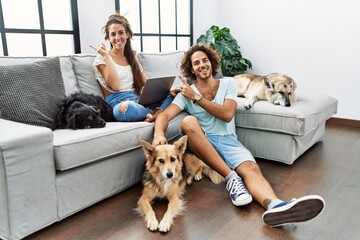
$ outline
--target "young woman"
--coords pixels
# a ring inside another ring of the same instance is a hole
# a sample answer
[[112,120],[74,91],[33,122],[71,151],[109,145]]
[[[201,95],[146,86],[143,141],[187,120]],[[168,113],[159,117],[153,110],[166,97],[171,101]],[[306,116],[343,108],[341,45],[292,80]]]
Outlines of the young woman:
[[100,43],[97,47],[90,45],[98,54],[93,63],[93,67],[95,71],[95,76],[99,83],[105,97],[105,101],[112,106],[115,119],[122,122],[142,121],[144,120],[150,122],[154,121],[157,115],[172,102],[173,96],[170,95],[163,101],[151,106],[144,106],[137,103],[140,94],[145,83],[148,79],[136,58],[136,55],[131,46],[131,39],[133,35],[130,25],[127,19],[117,12],[110,16],[106,24],[103,28],[105,35],[105,39],[110,42],[111,49],[108,51],[104,43]]

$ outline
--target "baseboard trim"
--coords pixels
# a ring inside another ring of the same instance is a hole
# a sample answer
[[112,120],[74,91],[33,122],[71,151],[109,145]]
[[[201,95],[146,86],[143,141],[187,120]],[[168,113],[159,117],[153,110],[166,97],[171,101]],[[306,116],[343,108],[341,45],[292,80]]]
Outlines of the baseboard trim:
[[326,124],[330,124],[342,126],[355,127],[360,128],[360,120],[356,120],[340,118],[331,117],[331,118],[326,121]]

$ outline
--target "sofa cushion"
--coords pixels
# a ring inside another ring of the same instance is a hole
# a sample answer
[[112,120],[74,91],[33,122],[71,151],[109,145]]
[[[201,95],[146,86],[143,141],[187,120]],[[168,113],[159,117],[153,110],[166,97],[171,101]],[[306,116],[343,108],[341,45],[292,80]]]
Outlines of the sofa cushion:
[[237,127],[236,131],[239,141],[251,152],[254,157],[269,160],[280,162],[291,165],[302,154],[313,145],[321,139],[325,132],[325,122],[320,123],[318,127],[312,130],[305,135],[299,136],[281,133],[251,129],[241,128]]
[[50,127],[57,109],[59,102],[64,98],[65,94],[64,86],[60,68],[60,62],[58,57],[27,64],[0,66],[0,107],[2,114],[2,118],[15,121],[39,126]]
[[158,77],[173,76],[178,76],[180,73],[180,66],[182,58],[184,55],[184,51],[173,51],[175,52],[153,53],[143,53],[141,52],[137,54],[137,57],[144,70],[145,74],[150,78]]
[[[59,56],[60,61],[60,65],[62,77],[64,82],[65,92],[66,95],[69,95],[79,90],[78,84],[75,75],[73,68],[73,65],[70,59],[70,56]],[[6,56],[4,57],[0,57],[0,65],[14,65],[32,63],[38,61],[49,59],[51,57],[12,57]]]
[[[184,51],[175,51],[171,52],[147,53],[141,52],[137,54],[137,59],[138,57],[139,62],[142,66],[145,74],[150,78],[158,77],[173,76],[179,76],[181,73],[180,67],[182,59],[184,55]],[[181,80],[177,77],[174,82],[173,86],[177,86],[181,84]]]
[[[153,123],[141,122],[108,122],[105,128],[90,129],[72,130],[66,129],[56,130],[53,132],[54,142],[53,140],[55,161],[57,170],[66,170],[116,156],[141,147],[140,143],[141,140],[152,141],[153,133]],[[181,135],[180,128],[179,129],[181,119],[187,114],[184,111],[170,122],[168,129],[166,133],[166,137],[169,141]]]
[[99,85],[95,77],[95,74],[92,65],[96,55],[86,54],[75,54],[71,56],[71,60],[73,64],[75,72],[81,91],[101,96],[103,97],[103,94]]
[[238,107],[236,112],[235,121],[236,127],[260,130],[272,132],[284,133],[292,135],[303,136],[315,129],[322,123],[337,112],[337,99],[329,96],[322,95],[306,96],[300,95],[297,102],[293,103],[290,107],[277,106],[267,101],[257,101],[250,110],[246,110],[243,106],[246,100],[245,98],[238,98]]

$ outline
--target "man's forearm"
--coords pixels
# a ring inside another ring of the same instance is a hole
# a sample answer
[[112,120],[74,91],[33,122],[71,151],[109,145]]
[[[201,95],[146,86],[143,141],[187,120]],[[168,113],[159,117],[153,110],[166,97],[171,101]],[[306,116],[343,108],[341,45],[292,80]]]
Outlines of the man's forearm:
[[165,133],[168,126],[168,121],[166,115],[160,114],[159,115],[156,120],[154,126],[154,138],[161,137],[165,136]]
[[208,100],[204,98],[202,98],[197,104],[210,114],[215,117],[226,122],[230,122],[235,114],[235,110],[237,105],[235,101],[229,100],[224,100],[227,101],[231,101],[230,103],[226,103],[226,105],[224,101],[224,105],[220,105],[214,102]]

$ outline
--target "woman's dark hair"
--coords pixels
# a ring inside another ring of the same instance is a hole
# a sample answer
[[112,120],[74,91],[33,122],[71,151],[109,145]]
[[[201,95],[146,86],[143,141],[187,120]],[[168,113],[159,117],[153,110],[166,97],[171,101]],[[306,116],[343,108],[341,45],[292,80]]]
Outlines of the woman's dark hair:
[[207,56],[208,57],[212,67],[212,76],[215,76],[220,66],[221,61],[221,57],[218,52],[217,52],[211,48],[212,47],[206,44],[195,44],[186,52],[182,60],[181,64],[181,68],[184,77],[188,77],[192,79],[192,80],[196,80],[196,76],[192,71],[192,65],[191,58],[194,53],[200,51],[204,52]]
[[[134,82],[133,81],[133,86],[135,90],[135,93],[139,95],[143,86],[143,83],[141,79],[142,76],[139,64],[136,58],[135,53],[132,48],[130,39],[131,40],[133,36],[133,32],[132,32],[130,24],[127,19],[123,16],[117,11],[115,14],[110,15],[106,24],[102,29],[105,35],[105,40],[109,40],[109,29],[112,24],[120,24],[124,26],[125,30],[129,37],[128,38],[126,42],[125,47],[124,54],[131,68],[133,76]],[[114,47],[110,44],[112,49]]]

